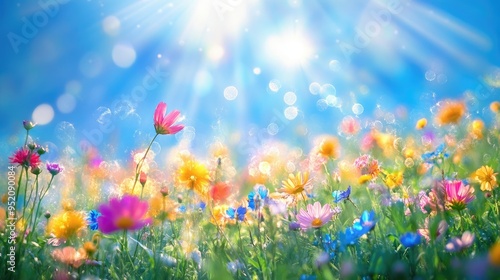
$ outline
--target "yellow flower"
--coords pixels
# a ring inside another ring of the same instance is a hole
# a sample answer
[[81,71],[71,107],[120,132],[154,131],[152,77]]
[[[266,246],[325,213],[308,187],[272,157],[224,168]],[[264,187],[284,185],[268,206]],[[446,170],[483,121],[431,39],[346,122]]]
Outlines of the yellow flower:
[[149,216],[162,221],[166,219],[173,221],[176,219],[177,211],[176,212],[177,207],[177,203],[171,199],[164,196],[160,193],[159,193],[153,197],[149,200]]
[[498,241],[490,248],[489,253],[489,260],[492,265],[496,266],[500,266],[500,241]]
[[185,185],[188,189],[196,191],[199,195],[205,196],[208,191],[208,187],[210,180],[209,172],[205,165],[198,162],[193,159],[185,159],[184,161],[177,171],[177,178],[179,182]]
[[386,174],[385,182],[388,187],[391,188],[391,189],[399,186],[402,185],[403,181],[403,174],[400,170],[399,172],[389,173]]
[[367,182],[368,182],[373,179],[373,176],[369,174],[363,174],[365,175],[361,175],[358,179],[358,183],[361,184],[363,184]]
[[472,130],[471,132],[474,137],[474,138],[478,139],[482,139],[483,137],[484,122],[480,120],[474,120],[472,123]]
[[48,234],[54,234],[55,237],[64,239],[68,239],[76,235],[78,235],[85,229],[86,225],[85,217],[84,213],[76,211],[64,211],[59,214],[51,218],[47,227]]
[[213,207],[211,215],[211,222],[216,225],[221,226],[225,225],[227,223],[226,212],[228,210],[228,206],[224,205],[218,205],[214,207]]
[[75,200],[74,200],[70,198],[68,199],[63,199],[61,203],[63,210],[67,211],[71,211],[75,209],[76,204]]
[[416,129],[420,130],[424,128],[427,124],[427,120],[426,118],[422,118],[418,120],[416,124]]
[[336,138],[332,136],[328,136],[324,138],[323,138],[318,147],[318,152],[321,156],[334,159],[338,157],[338,153],[339,145],[337,138]]
[[495,101],[490,104],[490,110],[495,113],[499,113],[500,111],[500,103],[499,101]]
[[301,172],[297,172],[296,175],[292,174],[289,174],[289,176],[287,180],[283,181],[282,180],[283,188],[279,189],[278,192],[286,193],[290,195],[295,195],[297,196],[303,193],[309,182],[309,173],[304,171],[303,175]]
[[497,175],[491,167],[487,166],[482,166],[482,167],[475,171],[475,179],[480,182],[481,186],[480,187],[482,191],[492,191],[498,185],[496,175]]
[[438,113],[436,118],[438,123],[442,125],[449,124],[457,124],[465,113],[466,112],[466,108],[464,104],[464,103],[457,101],[447,101],[443,106]]

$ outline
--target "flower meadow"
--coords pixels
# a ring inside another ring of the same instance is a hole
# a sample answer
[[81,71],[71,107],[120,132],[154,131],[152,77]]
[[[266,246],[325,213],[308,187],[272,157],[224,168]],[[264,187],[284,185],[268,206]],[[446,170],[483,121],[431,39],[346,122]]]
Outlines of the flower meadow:
[[36,131],[43,128],[30,121],[23,121],[26,134],[23,147],[13,147],[6,173],[0,209],[1,279],[420,279],[494,279],[500,274],[500,192],[497,181],[500,147],[500,102],[491,103],[486,119],[472,118],[464,100],[441,100],[433,112],[402,130],[383,130],[371,124],[375,121],[348,116],[339,122],[339,133],[332,131],[330,135],[317,135],[313,142],[298,145],[272,139],[263,143],[242,161],[233,146],[215,139],[200,155],[181,145],[170,147],[167,164],[161,164],[151,146],[183,130],[181,112],[167,109],[167,103],[160,102],[150,117],[152,126],[146,127],[154,136],[148,146],[137,147],[126,161],[107,158],[97,149],[87,149],[84,157],[75,157],[69,150],[52,163],[44,159],[52,152],[38,143]]

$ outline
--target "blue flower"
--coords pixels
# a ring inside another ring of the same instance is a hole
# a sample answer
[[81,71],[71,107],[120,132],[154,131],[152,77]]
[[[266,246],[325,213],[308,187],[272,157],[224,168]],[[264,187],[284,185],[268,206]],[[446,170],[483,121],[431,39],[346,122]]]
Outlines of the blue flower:
[[269,191],[264,185],[256,185],[255,187],[255,191],[251,191],[248,196],[248,207],[253,210],[255,210],[261,207],[262,205],[262,201],[264,201],[267,199]]
[[400,242],[407,248],[415,246],[421,243],[421,236],[417,233],[412,232],[408,232],[400,236]]
[[241,206],[236,209],[232,207],[231,207],[227,210],[226,211],[227,216],[232,219],[236,219],[236,218],[241,221],[244,221],[245,217],[245,215],[247,212],[247,208],[242,206]]
[[226,214],[229,218],[234,219],[235,219],[236,211],[236,209],[231,207],[226,210]]
[[343,200],[349,200],[349,198],[351,191],[351,186],[350,186],[344,191],[336,191],[332,192],[332,195],[334,199],[334,202],[337,203],[341,202]]
[[181,205],[181,207],[180,205],[178,209],[180,211],[178,212],[185,213],[187,209],[185,205]]
[[96,210],[90,210],[86,218],[87,224],[91,230],[97,230],[98,228],[98,224],[97,220],[100,215],[101,217],[101,213]]
[[329,234],[325,234],[323,237],[323,247],[325,251],[325,252],[329,254],[330,260],[334,258],[335,254],[336,245],[336,241],[334,239],[333,241],[331,237]]
[[247,208],[242,206],[238,207],[236,211],[237,214],[237,218],[241,221],[243,221],[245,217],[245,215],[247,212]]
[[369,212],[365,210],[362,214],[360,218],[360,220],[355,223],[354,223],[353,227],[359,234],[361,236],[367,233],[371,230],[372,230],[376,223],[375,218],[375,214],[373,210]]
[[198,205],[199,208],[202,212],[206,207],[206,203],[202,202],[201,201]]
[[317,279],[315,275],[310,275],[302,274],[299,279],[302,280],[315,280]]
[[435,163],[437,159],[442,158],[446,158],[450,155],[449,154],[444,152],[445,146],[445,145],[446,144],[442,143],[432,152],[425,153],[421,156],[423,161],[427,163]]
[[361,235],[352,227],[347,227],[349,228],[346,228],[345,232],[340,231],[337,238],[340,244],[340,250],[343,252],[348,245],[352,245],[358,240]]

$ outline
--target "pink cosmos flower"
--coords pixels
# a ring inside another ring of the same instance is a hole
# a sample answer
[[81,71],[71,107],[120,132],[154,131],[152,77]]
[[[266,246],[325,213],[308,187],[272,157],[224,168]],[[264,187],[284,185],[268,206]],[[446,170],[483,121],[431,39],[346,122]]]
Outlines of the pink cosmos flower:
[[458,210],[463,210],[475,197],[474,192],[474,188],[468,185],[464,185],[462,181],[458,180],[450,180],[444,182],[445,192],[445,197],[446,195],[445,201],[447,208]]
[[178,110],[174,110],[168,114],[166,114],[167,106],[165,102],[160,102],[157,107],[154,113],[154,126],[157,134],[176,134],[184,128],[184,125],[179,124],[174,126],[174,123],[178,120],[180,113]]
[[307,211],[301,209],[299,214],[297,215],[297,219],[302,229],[315,228],[319,228],[329,222],[334,214],[334,213],[331,209],[329,204],[325,204],[322,208],[320,202],[315,202],[314,205],[309,204],[307,207]]
[[101,214],[97,219],[99,229],[106,234],[121,230],[138,230],[151,223],[151,218],[147,218],[146,214],[148,210],[148,203],[140,201],[140,199],[136,196],[130,195],[126,195],[120,199],[116,198],[112,198],[108,204],[104,204],[99,207],[99,210]]

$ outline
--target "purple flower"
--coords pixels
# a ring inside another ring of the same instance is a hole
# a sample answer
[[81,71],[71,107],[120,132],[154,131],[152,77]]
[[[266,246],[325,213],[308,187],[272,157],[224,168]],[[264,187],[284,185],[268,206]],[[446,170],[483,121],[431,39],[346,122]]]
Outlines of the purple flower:
[[57,163],[48,163],[47,162],[46,167],[48,171],[48,172],[54,176],[58,174],[63,171],[64,168],[60,165]]
[[295,222],[291,222],[289,225],[289,230],[294,231],[299,230],[301,226],[300,225],[299,223]]
[[462,235],[462,237],[453,237],[446,245],[446,250],[449,252],[454,252],[461,251],[469,247],[473,244],[475,237],[476,236],[469,231],[465,231]]

